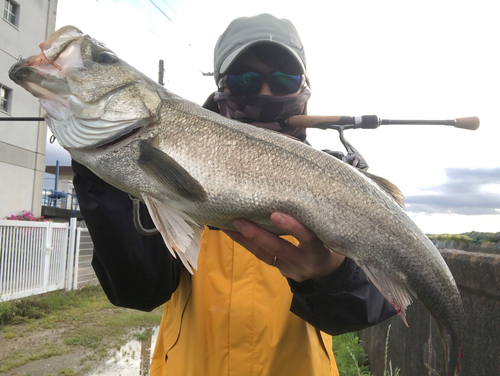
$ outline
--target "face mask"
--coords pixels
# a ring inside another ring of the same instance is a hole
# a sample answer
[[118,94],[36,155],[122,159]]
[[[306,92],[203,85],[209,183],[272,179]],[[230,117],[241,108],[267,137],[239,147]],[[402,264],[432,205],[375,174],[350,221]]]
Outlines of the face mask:
[[305,128],[295,128],[284,125],[284,121],[291,116],[304,114],[306,104],[312,94],[308,88],[304,88],[300,96],[286,97],[263,95],[235,95],[230,92],[216,92],[214,98],[223,116],[248,123],[258,127],[269,129],[290,135],[304,141],[306,137],[306,132]]

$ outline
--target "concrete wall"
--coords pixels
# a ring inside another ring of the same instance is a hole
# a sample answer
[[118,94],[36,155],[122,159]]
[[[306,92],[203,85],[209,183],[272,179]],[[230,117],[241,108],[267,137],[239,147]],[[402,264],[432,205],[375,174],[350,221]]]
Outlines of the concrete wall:
[[[455,250],[440,250],[459,286],[465,310],[465,323],[463,347],[464,357],[461,362],[462,376],[486,376],[500,375],[500,255],[473,253]],[[372,372],[375,376],[384,375],[384,351],[387,329],[391,323],[388,356],[394,366],[402,369],[402,376],[410,376],[435,375],[424,366],[426,362],[441,375],[445,376],[444,363],[444,350],[435,325],[427,311],[416,301],[409,307],[407,316],[409,328],[404,325],[399,317],[395,317],[374,327],[362,331],[358,334],[363,341],[365,350],[368,355]]]
[[[36,215],[40,215],[45,164],[46,122],[15,122],[1,121],[0,129],[0,218],[13,214],[18,214],[23,210],[30,210]],[[20,55],[27,56],[39,53],[38,45],[55,31],[57,0],[15,0],[19,5],[19,21],[17,26],[11,24],[3,18],[3,1],[1,6],[0,21],[0,83],[12,90],[11,107],[9,112],[0,111],[0,117],[38,117],[42,115],[42,110],[37,99],[8,78],[8,70],[17,60]]]

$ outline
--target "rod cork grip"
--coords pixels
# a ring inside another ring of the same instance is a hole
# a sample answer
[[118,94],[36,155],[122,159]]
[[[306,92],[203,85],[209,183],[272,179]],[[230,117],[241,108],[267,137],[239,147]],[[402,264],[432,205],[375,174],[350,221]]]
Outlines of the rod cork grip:
[[296,115],[288,118],[287,121],[287,125],[292,127],[303,128],[309,128],[313,127],[317,124],[325,122],[337,123],[344,116],[322,116],[300,115]]
[[479,118],[474,116],[475,117],[471,117],[457,118],[455,120],[456,122],[454,126],[458,128],[466,129],[471,130],[476,130],[479,128],[480,122]]

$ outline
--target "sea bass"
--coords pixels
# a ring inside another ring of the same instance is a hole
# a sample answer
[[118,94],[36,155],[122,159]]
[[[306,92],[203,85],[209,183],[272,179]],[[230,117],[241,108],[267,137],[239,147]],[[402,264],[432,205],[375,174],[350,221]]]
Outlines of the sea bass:
[[403,319],[412,295],[421,301],[436,321],[445,347],[448,376],[458,374],[463,310],[457,286],[443,258],[425,235],[412,221],[388,191],[388,182],[370,177],[340,160],[284,135],[225,118],[171,93],[120,59],[104,45],[72,26],[66,26],[57,31],[40,45],[41,53],[18,62],[10,70],[11,79],[39,98],[46,113],[45,118],[57,140],[71,155],[73,159],[86,166],[102,179],[144,202],[171,253],[179,257],[190,272],[196,266],[203,225],[235,230],[231,222],[238,218],[246,218],[275,233],[281,234],[270,220],[270,214],[276,211],[292,216],[313,231],[329,248],[354,260],[365,272]]

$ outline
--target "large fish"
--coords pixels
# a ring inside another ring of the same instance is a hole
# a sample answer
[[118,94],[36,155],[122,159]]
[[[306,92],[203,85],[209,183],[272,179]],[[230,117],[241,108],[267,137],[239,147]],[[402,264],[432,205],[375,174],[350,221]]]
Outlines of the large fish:
[[408,217],[389,191],[398,192],[386,181],[372,178],[331,156],[283,135],[225,118],[171,93],[121,60],[104,45],[70,25],[60,29],[40,45],[40,54],[18,62],[10,69],[10,78],[40,99],[46,113],[45,118],[58,141],[73,157],[104,180],[144,202],[169,248],[178,255],[188,270],[196,266],[201,228],[206,225],[235,230],[231,222],[237,218],[246,218],[275,233],[280,233],[269,219],[272,212],[277,211],[290,215],[312,230],[329,248],[352,259],[361,267],[405,321],[405,313],[413,295],[428,309],[437,324],[445,347],[448,376],[458,374],[463,310],[457,286],[443,258],[425,235]]

